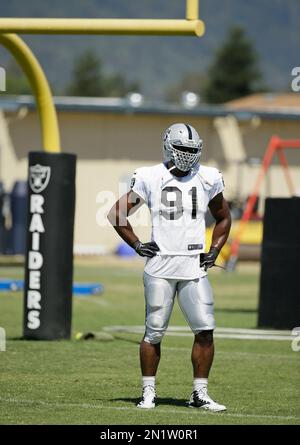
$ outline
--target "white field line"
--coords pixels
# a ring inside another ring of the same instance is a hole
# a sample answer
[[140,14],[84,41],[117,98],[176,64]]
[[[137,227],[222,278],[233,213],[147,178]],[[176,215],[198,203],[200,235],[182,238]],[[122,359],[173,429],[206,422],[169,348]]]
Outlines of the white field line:
[[[283,354],[274,354],[264,353],[248,352],[240,351],[242,352],[232,351],[230,353],[226,351],[222,351],[218,350],[217,354],[222,356],[223,355],[227,357],[232,357],[236,356],[241,357],[250,357],[248,358],[258,357],[266,359],[267,358],[295,360],[299,361],[299,356],[296,354],[291,355]],[[174,351],[191,352],[191,348],[185,347],[173,347],[165,346],[163,349],[167,351]]]
[[[214,332],[215,338],[230,339],[258,340],[267,340],[288,341],[292,341],[294,337],[291,335],[290,331],[270,331],[254,329],[253,330],[249,329],[221,328],[217,328]],[[109,332],[122,333],[130,333],[143,334],[145,329],[144,326],[109,326],[102,329]],[[178,326],[168,327],[166,334],[170,336],[184,337],[188,337],[192,335],[191,331],[188,327]]]
[[[227,351],[222,351],[218,350],[217,354],[222,356],[222,355],[230,358],[231,357],[247,357],[253,359],[254,357],[263,358],[265,359],[270,358],[288,360],[295,360],[299,361],[299,354],[279,354],[261,353],[253,352],[239,351],[241,352],[235,351],[230,351],[230,353]],[[166,351],[178,351],[191,353],[191,347],[175,347],[163,346],[163,350]],[[136,344],[130,344],[134,347],[136,347]]]
[[[231,339],[252,340],[266,340],[287,341],[292,341],[292,338],[285,336],[277,336],[271,335],[267,336],[244,334],[224,334],[216,333],[215,331],[214,336],[216,338],[227,339]],[[189,337],[193,334],[191,333],[185,333],[167,332],[166,335],[170,336],[185,337]]]
[[[70,403],[48,402],[43,401],[39,400],[34,401],[34,400],[19,399],[13,398],[6,398],[0,397],[0,402],[5,403],[19,404],[30,405],[37,405],[49,407],[60,408],[73,408],[94,409],[134,411],[137,412],[138,409],[135,407],[124,407],[110,406],[86,403]],[[224,413],[212,413],[202,410],[201,411],[201,415],[221,415],[225,417],[252,418],[264,419],[289,420],[299,420],[300,422],[300,417],[294,416],[268,415],[262,415],[245,413],[232,413],[228,412]],[[190,409],[188,408],[184,410],[180,409],[177,410],[173,409],[165,409],[158,406],[156,409],[159,413],[173,414],[178,414],[199,415],[199,410],[195,409]],[[149,411],[153,413],[150,409]]]
[[217,326],[216,331],[222,333],[232,333],[247,334],[268,335],[285,335],[290,336],[292,331],[288,330],[271,330],[253,329],[233,328],[226,328],[218,327]]
[[[267,334],[278,335],[291,335],[291,330],[267,330],[255,329],[233,328],[217,327],[215,331],[220,333],[224,332],[225,333],[254,334],[263,335]],[[120,325],[114,326],[108,326],[103,329],[124,329],[129,328],[138,330],[142,332],[144,329],[144,325],[134,325],[130,326]],[[186,332],[190,332],[189,326],[170,326],[167,331]]]

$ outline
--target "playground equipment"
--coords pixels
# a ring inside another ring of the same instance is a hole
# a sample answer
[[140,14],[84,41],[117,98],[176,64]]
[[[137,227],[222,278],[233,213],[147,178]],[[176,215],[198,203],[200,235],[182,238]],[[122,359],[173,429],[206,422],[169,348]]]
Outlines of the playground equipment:
[[251,217],[257,200],[262,183],[269,167],[275,154],[278,155],[280,164],[283,170],[289,191],[292,197],[295,193],[295,190],[288,166],[288,163],[284,151],[286,149],[300,149],[300,139],[282,139],[274,134],[270,140],[265,153],[253,190],[247,201],[247,203],[241,219],[239,225],[236,235],[231,245],[230,257],[227,264],[226,269],[230,271],[234,270],[238,259],[241,237],[245,229],[247,223]]

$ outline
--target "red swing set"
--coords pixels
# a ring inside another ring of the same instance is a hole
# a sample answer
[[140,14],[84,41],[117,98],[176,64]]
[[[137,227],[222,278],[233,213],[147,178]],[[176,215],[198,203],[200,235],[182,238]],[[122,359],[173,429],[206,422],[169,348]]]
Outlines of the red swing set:
[[284,173],[289,191],[291,196],[295,195],[295,190],[288,166],[288,163],[284,151],[286,149],[300,149],[300,139],[282,139],[275,135],[271,137],[268,145],[256,180],[252,194],[248,198],[247,203],[238,227],[237,233],[231,244],[230,256],[226,266],[226,269],[230,271],[234,270],[237,262],[239,253],[241,236],[253,212],[258,196],[261,185],[273,158],[276,152],[279,158],[279,161]]

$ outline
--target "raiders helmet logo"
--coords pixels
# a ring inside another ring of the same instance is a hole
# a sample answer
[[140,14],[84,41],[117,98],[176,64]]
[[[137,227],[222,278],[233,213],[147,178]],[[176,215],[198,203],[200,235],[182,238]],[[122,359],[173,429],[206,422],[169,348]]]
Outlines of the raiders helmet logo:
[[130,188],[132,189],[136,181],[136,178],[134,177],[132,177],[130,184]]
[[43,166],[39,164],[34,165],[36,166],[31,166],[29,169],[29,183],[30,187],[33,192],[38,193],[42,192],[47,186],[49,182],[51,173],[51,168],[47,166]]

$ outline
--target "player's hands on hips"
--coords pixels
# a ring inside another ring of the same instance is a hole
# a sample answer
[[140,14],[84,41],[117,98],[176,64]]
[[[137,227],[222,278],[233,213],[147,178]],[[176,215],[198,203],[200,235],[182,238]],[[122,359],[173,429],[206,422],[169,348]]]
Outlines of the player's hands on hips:
[[155,256],[159,250],[159,248],[157,244],[153,241],[146,243],[141,243],[138,239],[133,245],[133,247],[138,254],[143,257],[147,257],[151,258]]
[[200,254],[200,267],[203,267],[205,271],[213,266],[216,260],[219,253],[219,250],[215,247],[211,247],[208,253],[204,253]]

